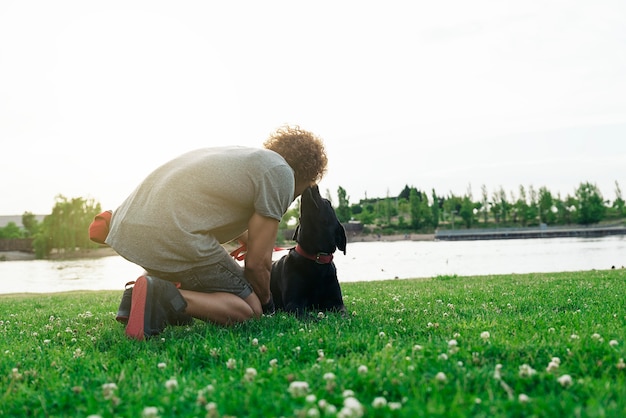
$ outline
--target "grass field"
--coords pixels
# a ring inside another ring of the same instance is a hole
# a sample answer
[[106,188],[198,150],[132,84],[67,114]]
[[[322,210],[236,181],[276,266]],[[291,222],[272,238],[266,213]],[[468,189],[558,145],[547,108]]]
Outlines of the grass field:
[[430,279],[348,283],[342,285],[349,318],[315,313],[304,322],[282,313],[231,328],[221,328],[198,321],[189,327],[168,327],[162,335],[145,342],[127,340],[122,326],[114,320],[121,291],[30,295],[7,295],[0,298],[0,416],[30,416],[173,417],[202,416],[403,417],[619,417],[626,416],[626,269],[569,273],[471,277],[444,276]]

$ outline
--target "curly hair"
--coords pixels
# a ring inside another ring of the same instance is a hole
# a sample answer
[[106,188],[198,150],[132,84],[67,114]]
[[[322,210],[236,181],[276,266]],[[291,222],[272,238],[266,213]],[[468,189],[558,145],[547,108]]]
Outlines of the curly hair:
[[318,182],[322,178],[326,171],[327,167],[327,158],[324,146],[322,140],[312,133],[304,130],[297,126],[283,126],[274,131],[270,136],[263,144],[265,148],[273,151],[281,155],[294,171],[296,180]]

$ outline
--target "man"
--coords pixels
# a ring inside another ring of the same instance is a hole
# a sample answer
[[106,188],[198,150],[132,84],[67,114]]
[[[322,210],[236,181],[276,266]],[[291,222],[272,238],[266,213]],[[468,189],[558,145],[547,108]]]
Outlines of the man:
[[[110,230],[105,242],[126,259],[143,267],[148,275],[138,278],[132,292],[132,303],[125,332],[130,338],[139,339],[160,333],[167,323],[183,321],[190,316],[219,324],[228,325],[259,317],[265,311],[273,311],[270,289],[272,255],[280,220],[292,202],[308,187],[319,181],[326,171],[327,159],[322,141],[313,134],[297,127],[285,126],[272,133],[262,149],[239,147],[204,148],[184,154],[158,168],[146,178],[112,215]],[[248,248],[243,269],[220,244],[239,238]]]

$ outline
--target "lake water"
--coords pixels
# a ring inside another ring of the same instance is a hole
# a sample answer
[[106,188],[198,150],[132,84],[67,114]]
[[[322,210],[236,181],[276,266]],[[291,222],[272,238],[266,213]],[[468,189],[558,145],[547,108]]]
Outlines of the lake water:
[[[440,275],[456,275],[460,276],[569,271],[620,268],[626,264],[626,236],[613,236],[593,239],[566,238],[478,241],[422,241],[360,242],[348,244],[347,254],[337,253],[334,260],[337,267],[340,282],[434,277]],[[134,279],[142,273],[142,269],[118,256],[104,258],[61,261],[49,261],[45,260],[0,262],[0,294],[28,292],[33,293],[45,293],[76,290],[91,290],[122,289],[126,282]],[[276,259],[287,252],[275,252]]]

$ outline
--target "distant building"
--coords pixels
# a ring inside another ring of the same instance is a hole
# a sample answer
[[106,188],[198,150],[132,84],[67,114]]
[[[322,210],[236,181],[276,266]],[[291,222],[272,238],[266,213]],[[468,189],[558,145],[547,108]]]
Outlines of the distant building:
[[[4,227],[10,223],[10,222],[14,222],[17,226],[22,227],[23,227],[22,222],[22,215],[0,215],[0,228]],[[46,215],[35,215],[36,220],[40,222],[42,222],[45,216],[48,216]]]

